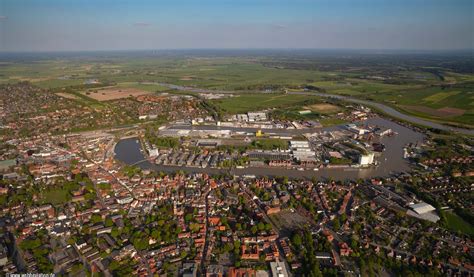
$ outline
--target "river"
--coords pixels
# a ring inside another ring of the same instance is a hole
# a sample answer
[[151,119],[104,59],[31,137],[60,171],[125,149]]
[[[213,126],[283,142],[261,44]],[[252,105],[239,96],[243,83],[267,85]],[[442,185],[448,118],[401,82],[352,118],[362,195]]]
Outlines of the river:
[[[135,164],[143,169],[149,169],[157,171],[169,172],[175,172],[179,170],[190,173],[201,173],[216,174],[229,173],[234,175],[279,176],[287,176],[291,178],[331,178],[335,180],[354,180],[360,178],[385,177],[389,176],[394,173],[407,172],[410,168],[409,164],[403,157],[403,148],[409,143],[417,144],[423,140],[423,134],[384,118],[377,117],[366,120],[366,123],[370,125],[376,125],[390,128],[399,134],[394,136],[381,138],[380,140],[387,148],[377,160],[380,164],[376,167],[364,168],[323,168],[318,171],[307,170],[301,171],[290,169],[262,167],[252,167],[240,169],[232,169],[232,171],[225,169],[172,166],[158,165],[150,163],[145,157],[141,151],[141,146],[136,138],[130,138],[119,141],[115,148],[115,158],[129,165]],[[337,127],[321,128],[312,131],[323,131],[332,130],[343,127],[338,125]],[[290,132],[297,130],[284,130]]]

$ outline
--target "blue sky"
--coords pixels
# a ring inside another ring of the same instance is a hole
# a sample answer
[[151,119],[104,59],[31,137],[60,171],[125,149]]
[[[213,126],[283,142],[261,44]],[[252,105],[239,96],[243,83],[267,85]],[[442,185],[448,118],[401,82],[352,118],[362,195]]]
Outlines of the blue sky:
[[474,49],[474,1],[470,0],[153,0],[146,0],[0,0],[0,51],[59,51],[196,48],[323,48],[384,49]]

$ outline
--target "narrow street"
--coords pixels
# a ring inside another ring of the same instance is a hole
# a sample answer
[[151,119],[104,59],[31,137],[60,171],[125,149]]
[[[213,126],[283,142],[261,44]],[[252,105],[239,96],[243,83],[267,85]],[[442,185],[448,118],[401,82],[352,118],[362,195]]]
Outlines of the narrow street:
[[205,197],[205,218],[206,216],[205,224],[206,232],[205,236],[205,240],[203,248],[201,260],[200,269],[201,274],[205,274],[206,270],[207,262],[208,251],[210,235],[209,230],[209,204],[208,197],[212,189],[209,188],[209,191],[205,194],[204,199]]

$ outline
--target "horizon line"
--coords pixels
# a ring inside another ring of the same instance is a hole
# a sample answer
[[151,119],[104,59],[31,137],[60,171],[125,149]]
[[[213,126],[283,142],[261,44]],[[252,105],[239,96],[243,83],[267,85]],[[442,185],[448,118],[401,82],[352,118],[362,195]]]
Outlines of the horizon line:
[[0,50],[0,54],[43,54],[66,53],[86,53],[109,52],[135,52],[158,51],[210,51],[253,51],[257,50],[286,51],[306,51],[310,50],[315,51],[377,51],[416,52],[474,52],[474,48],[452,48],[440,49],[410,48],[258,48],[260,47],[252,48],[217,48],[207,47],[205,48],[162,48],[154,49],[150,48],[136,49],[101,49],[93,50],[89,49],[85,50],[37,50],[25,51],[21,50],[19,51],[5,50],[7,51]]

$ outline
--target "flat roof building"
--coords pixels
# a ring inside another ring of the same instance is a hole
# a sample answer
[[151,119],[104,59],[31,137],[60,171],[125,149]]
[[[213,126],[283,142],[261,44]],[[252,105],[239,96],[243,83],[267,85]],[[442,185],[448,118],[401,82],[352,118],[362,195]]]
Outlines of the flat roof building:
[[434,211],[436,210],[433,206],[429,204],[424,202],[420,202],[420,203],[410,205],[409,207],[414,211],[419,214],[427,213],[428,212]]
[[440,220],[440,218],[435,212],[436,209],[431,205],[424,202],[420,202],[420,203],[409,205],[410,210],[407,211],[407,215],[417,218],[429,221],[434,222],[434,223]]
[[361,154],[359,157],[359,165],[365,166],[363,165],[369,165],[374,163],[374,153],[370,153],[366,154]]
[[272,277],[287,277],[289,276],[288,271],[286,267],[285,263],[277,261],[275,262],[271,262],[270,265],[271,269]]

